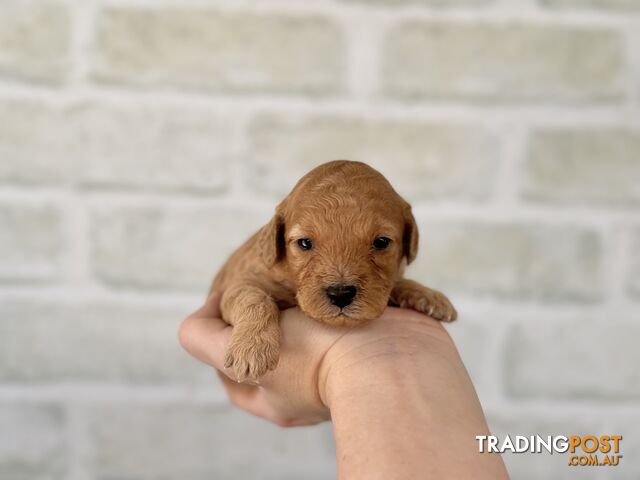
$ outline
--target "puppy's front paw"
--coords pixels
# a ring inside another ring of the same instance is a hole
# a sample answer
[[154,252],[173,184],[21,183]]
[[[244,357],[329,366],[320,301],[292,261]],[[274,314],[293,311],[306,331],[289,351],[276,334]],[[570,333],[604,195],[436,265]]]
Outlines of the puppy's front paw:
[[450,322],[457,319],[457,312],[447,297],[440,292],[423,286],[410,288],[393,290],[393,301],[403,308],[409,308],[426,314],[440,321]]
[[246,380],[254,381],[269,371],[276,368],[279,358],[279,330],[276,324],[274,328],[266,328],[252,335],[233,335],[225,353],[225,367],[229,368],[233,367],[236,378],[238,382],[242,382]]

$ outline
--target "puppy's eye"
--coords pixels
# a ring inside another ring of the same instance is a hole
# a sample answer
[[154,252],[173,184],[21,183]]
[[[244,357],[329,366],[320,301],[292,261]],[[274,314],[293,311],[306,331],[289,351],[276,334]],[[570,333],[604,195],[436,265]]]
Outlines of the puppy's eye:
[[374,249],[379,250],[383,250],[387,248],[390,244],[392,240],[387,237],[378,237],[373,241],[373,245]]
[[310,239],[304,238],[302,239],[298,239],[297,242],[298,246],[303,250],[308,250],[312,249],[313,245],[313,243]]

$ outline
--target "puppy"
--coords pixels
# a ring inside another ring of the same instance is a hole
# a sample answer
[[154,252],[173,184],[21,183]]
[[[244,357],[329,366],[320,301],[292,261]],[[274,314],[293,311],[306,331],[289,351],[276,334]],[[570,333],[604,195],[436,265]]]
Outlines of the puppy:
[[238,381],[254,380],[276,367],[279,356],[280,331],[278,322],[280,309],[298,305],[307,316],[330,325],[353,326],[364,324],[380,316],[388,304],[414,309],[442,321],[456,320],[456,310],[445,296],[414,281],[402,278],[404,267],[415,259],[418,248],[418,229],[409,204],[401,198],[381,174],[364,163],[351,161],[334,161],[319,166],[303,177],[289,195],[277,206],[274,217],[232,255],[214,279],[211,290],[223,292],[221,307],[223,318],[234,327],[225,356],[225,366],[233,368]]

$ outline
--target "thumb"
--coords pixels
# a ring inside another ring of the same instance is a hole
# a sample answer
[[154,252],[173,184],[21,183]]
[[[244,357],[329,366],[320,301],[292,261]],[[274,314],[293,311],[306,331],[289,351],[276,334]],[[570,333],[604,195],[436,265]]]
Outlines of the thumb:
[[222,320],[219,305],[221,294],[215,292],[207,300],[204,306],[190,315],[181,322],[178,333],[179,340],[183,348],[191,355],[201,361],[221,371],[224,371],[224,354],[232,332],[232,327]]

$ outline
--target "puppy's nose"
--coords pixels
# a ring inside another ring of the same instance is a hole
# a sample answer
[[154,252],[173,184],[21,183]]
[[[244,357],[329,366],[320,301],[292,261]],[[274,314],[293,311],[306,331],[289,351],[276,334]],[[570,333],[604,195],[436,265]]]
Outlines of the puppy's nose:
[[333,304],[341,308],[343,308],[348,305],[351,304],[357,292],[357,288],[352,285],[336,284],[338,285],[331,285],[326,289],[326,293],[332,304]]

